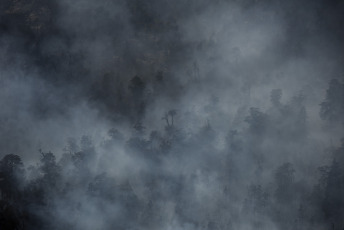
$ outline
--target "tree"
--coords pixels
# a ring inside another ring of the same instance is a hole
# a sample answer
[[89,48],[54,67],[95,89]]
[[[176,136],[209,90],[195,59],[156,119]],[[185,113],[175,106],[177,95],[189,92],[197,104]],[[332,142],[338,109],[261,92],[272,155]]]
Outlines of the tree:
[[261,134],[265,131],[267,123],[267,115],[262,112],[257,108],[250,108],[250,112],[249,116],[246,117],[245,120],[249,125],[249,127],[252,133],[255,134]]
[[19,169],[23,167],[23,164],[21,160],[20,156],[13,154],[9,154],[5,156],[4,156],[2,160],[0,162],[0,168],[3,173],[13,173]]
[[177,111],[173,109],[169,111],[168,110],[168,114],[171,118],[171,126],[174,126],[174,116],[176,116],[177,112]]
[[275,192],[275,197],[276,201],[282,204],[285,204],[292,201],[294,185],[294,173],[295,171],[293,165],[290,163],[284,163],[284,164],[278,167],[275,174],[275,182],[277,186]]
[[255,185],[253,184],[249,186],[248,191],[248,197],[245,201],[245,208],[247,209],[255,215],[258,214],[263,214],[266,210],[268,204],[268,200],[269,196],[267,192],[265,192],[261,185]]
[[133,127],[137,134],[142,135],[144,134],[146,128],[142,123],[141,121],[137,121],[134,125]]
[[145,88],[145,84],[141,78],[137,76],[135,76],[130,80],[128,88],[130,88],[129,89],[135,97],[141,97],[143,94]]
[[151,150],[156,150],[156,149],[158,146],[159,141],[161,140],[161,136],[159,132],[157,131],[152,131],[150,134],[149,143],[150,141]]
[[285,129],[289,129],[290,135],[290,137],[294,137],[294,139],[301,140],[305,137],[307,136],[307,114],[306,109],[304,105],[305,97],[303,93],[301,92],[292,98],[289,104],[285,110],[284,108],[284,112],[289,116],[290,123],[291,122]]
[[334,151],[334,158],[331,165],[327,169],[325,177],[325,195],[323,203],[323,207],[324,213],[326,218],[336,223],[340,223],[344,214],[344,196],[343,198],[344,190],[344,147],[343,145]]
[[23,166],[21,159],[18,155],[12,154],[8,154],[3,157],[3,158],[0,162],[0,188],[3,200],[4,199],[9,199],[13,200],[18,199],[20,189],[23,178],[24,171]]
[[79,147],[76,140],[73,138],[68,138],[67,141],[67,145],[63,150],[68,153],[71,154],[79,151]]
[[330,122],[343,121],[344,107],[344,84],[340,83],[337,79],[332,79],[329,84],[329,88],[326,91],[326,95],[325,99],[320,105],[320,117],[324,120],[326,120]]
[[168,114],[169,113],[165,113],[163,117],[162,116],[162,120],[165,120],[166,122],[166,127],[170,127],[169,119]]
[[173,109],[170,110],[164,114],[164,117],[163,115],[162,120],[165,120],[166,122],[166,127],[173,127],[174,125],[174,118],[177,114],[177,110]]
[[208,119],[205,125],[200,129],[199,133],[199,137],[201,141],[205,141],[202,143],[211,143],[215,140],[216,136],[216,134],[214,130],[210,124]]
[[24,217],[18,208],[7,201],[3,200],[0,200],[0,228],[3,230],[23,230],[24,228]]
[[137,75],[130,80],[129,85],[128,87],[132,94],[133,104],[133,111],[134,115],[133,119],[139,119],[144,115],[145,107],[144,95],[145,85],[144,81],[139,77]]
[[43,175],[43,182],[45,187],[49,187],[54,188],[56,187],[60,178],[60,174],[61,170],[59,166],[56,162],[56,159],[53,153],[50,152],[46,153],[45,153],[41,151],[41,155],[42,155],[40,160],[41,162],[40,170],[42,171]]

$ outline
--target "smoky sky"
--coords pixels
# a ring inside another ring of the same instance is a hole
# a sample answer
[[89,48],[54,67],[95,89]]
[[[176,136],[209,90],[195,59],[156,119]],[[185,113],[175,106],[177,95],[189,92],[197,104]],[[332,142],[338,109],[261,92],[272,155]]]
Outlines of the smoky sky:
[[[41,156],[39,151],[54,153],[58,161],[63,162],[66,150],[71,151],[71,140],[91,140],[97,154],[90,165],[92,179],[103,172],[119,181],[129,180],[138,199],[145,200],[153,196],[143,184],[151,177],[158,178],[166,176],[175,182],[162,182],[157,189],[166,202],[155,203],[156,210],[162,210],[161,219],[151,219],[155,224],[153,229],[198,229],[195,219],[210,219],[224,222],[225,216],[220,212],[227,212],[234,229],[252,229],[239,212],[248,186],[256,181],[270,192],[275,188],[269,183],[274,180],[277,167],[287,162],[294,164],[296,181],[310,189],[318,180],[317,168],[331,163],[329,148],[340,146],[343,133],[343,125],[330,125],[320,117],[321,104],[325,99],[329,83],[334,78],[342,83],[344,74],[344,1],[270,0],[174,0],[73,0],[3,0],[0,5],[0,158],[10,153],[19,155],[27,165],[36,165]],[[51,215],[55,217],[51,226],[72,222],[75,229],[107,229],[112,221],[110,213],[118,217],[124,214],[122,205],[105,203],[101,209],[100,200],[90,200],[76,185],[74,190],[63,198],[52,199]],[[129,146],[149,140],[151,152],[155,147],[152,135],[161,142],[155,144],[161,148],[168,145],[172,153],[158,159]],[[65,221],[76,210],[64,208],[65,203],[75,199],[84,204],[71,220]],[[193,185],[180,191],[178,201],[167,199],[173,189],[187,183]],[[178,130],[170,143],[161,141],[171,125]],[[266,215],[262,220],[268,229],[284,229]],[[114,130],[120,142],[109,144],[109,130]],[[221,194],[230,189],[230,199],[224,201]],[[270,122],[263,134],[254,132]],[[280,114],[276,108],[283,105],[288,112]],[[252,120],[255,115],[262,116],[256,125]],[[187,203],[181,212],[176,203]],[[70,177],[67,165],[62,177]],[[273,102],[273,92],[281,97]],[[227,202],[231,203],[230,208],[220,206]],[[211,220],[207,225],[209,229],[220,229],[212,227]],[[304,194],[301,184],[297,194]],[[83,151],[81,145],[73,150]],[[174,213],[183,213],[173,219]],[[302,195],[293,197],[298,201]],[[179,144],[171,147],[175,140]],[[297,123],[304,118],[305,122]]]
[[[115,122],[118,117],[131,124],[138,118],[132,117],[128,119],[128,113],[116,107],[120,103],[130,108],[126,91],[130,78],[138,74],[147,84],[146,90],[157,94],[154,99],[148,102],[144,117],[150,125],[162,126],[157,121],[166,109],[175,108],[183,110],[200,107],[212,96],[221,98],[222,110],[231,117],[237,107],[250,103],[265,104],[271,88],[283,88],[285,96],[303,90],[317,99],[308,103],[314,103],[315,114],[329,79],[342,77],[343,4],[339,1],[182,1],[152,1],[143,3],[135,1],[36,1],[5,1],[1,6],[1,52],[2,134],[1,152],[21,151],[24,146],[32,151],[40,145],[59,143],[60,132],[71,132],[71,136],[87,131],[83,122],[93,130],[102,122]],[[163,75],[167,85],[163,92],[156,92],[156,77],[160,71]],[[122,92],[121,102],[116,102],[116,92]],[[245,98],[249,88],[251,92],[249,103]],[[199,78],[199,87],[195,82],[194,78]],[[75,113],[83,110],[82,117]],[[62,130],[56,131],[54,126],[59,126]],[[214,120],[209,115],[206,119]]]

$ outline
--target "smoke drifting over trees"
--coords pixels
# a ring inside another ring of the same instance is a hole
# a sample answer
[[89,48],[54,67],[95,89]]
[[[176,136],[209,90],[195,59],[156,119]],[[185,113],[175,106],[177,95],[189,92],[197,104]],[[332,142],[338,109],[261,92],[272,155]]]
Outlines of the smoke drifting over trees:
[[232,229],[301,229],[323,229],[340,230],[344,228],[344,80],[344,5],[342,1],[220,0],[146,0],[1,0],[0,9],[0,229],[168,229],[203,230]]

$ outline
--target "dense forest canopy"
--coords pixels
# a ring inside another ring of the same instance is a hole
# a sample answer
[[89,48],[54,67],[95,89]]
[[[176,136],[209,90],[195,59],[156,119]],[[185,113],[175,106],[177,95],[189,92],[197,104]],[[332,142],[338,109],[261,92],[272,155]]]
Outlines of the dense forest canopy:
[[297,230],[320,229],[343,230],[344,224],[344,2],[332,0],[275,0],[174,0],[1,0],[0,8],[0,230],[69,229],[168,229],[201,230],[235,229],[243,230],[256,229]]

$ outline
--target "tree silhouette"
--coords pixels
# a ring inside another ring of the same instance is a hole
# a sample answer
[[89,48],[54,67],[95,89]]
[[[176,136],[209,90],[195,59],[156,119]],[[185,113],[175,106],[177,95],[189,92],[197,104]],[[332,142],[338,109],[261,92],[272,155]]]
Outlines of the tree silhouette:
[[169,119],[168,115],[169,117],[168,113],[165,113],[163,117],[161,117],[163,118],[161,119],[166,121],[166,126],[169,127],[170,127]]
[[164,117],[163,115],[162,120],[165,120],[166,122],[166,127],[169,128],[174,126],[174,118],[177,114],[177,110],[173,109],[171,110],[170,110],[164,114]]
[[128,87],[131,92],[137,99],[142,99],[139,97],[142,97],[145,87],[145,84],[141,78],[137,76],[135,76],[130,80],[129,85]]
[[61,170],[60,166],[56,163],[56,159],[54,154],[50,152],[47,153],[41,152],[41,160],[40,158],[41,164],[40,169],[43,175],[42,181],[44,189],[50,189],[54,190],[57,188],[61,178],[60,177]]
[[177,111],[175,110],[170,110],[169,109],[168,114],[171,118],[171,126],[174,126],[174,118],[177,114]]
[[320,111],[320,117],[324,120],[326,120],[330,122],[343,121],[342,116],[344,113],[344,84],[339,82],[337,79],[334,79],[329,82],[329,87],[326,91],[326,96],[324,101],[319,105],[321,106]]
[[267,115],[262,112],[257,108],[250,108],[249,114],[245,119],[245,120],[249,125],[249,127],[252,133],[255,134],[263,134],[266,128],[267,124]]
[[15,200],[19,199],[21,184],[23,182],[24,170],[23,168],[24,166],[19,156],[14,154],[8,154],[4,156],[0,162],[0,188],[2,196],[2,199]]
[[284,164],[277,168],[275,175],[275,182],[277,186],[274,195],[277,202],[282,203],[286,203],[292,201],[293,196],[294,192],[293,190],[294,188],[294,173],[295,171],[293,165],[290,163],[284,163]]

